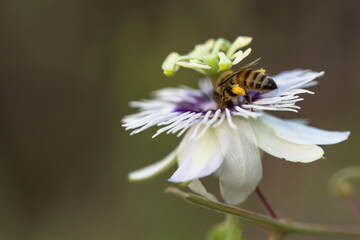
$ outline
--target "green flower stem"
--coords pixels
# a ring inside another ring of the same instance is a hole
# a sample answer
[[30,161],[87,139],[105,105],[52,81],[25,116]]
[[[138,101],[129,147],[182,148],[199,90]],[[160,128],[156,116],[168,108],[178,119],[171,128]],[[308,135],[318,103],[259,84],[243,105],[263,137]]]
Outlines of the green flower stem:
[[170,187],[165,191],[173,194],[176,196],[195,204],[201,206],[220,212],[237,216],[250,221],[258,225],[268,229],[279,234],[287,234],[291,233],[307,235],[319,235],[324,236],[343,237],[347,237],[360,238],[360,227],[355,227],[329,226],[308,224],[293,222],[286,221],[283,219],[275,219],[270,217],[246,210],[238,208],[221,203],[211,201],[199,196],[181,191],[176,188]]

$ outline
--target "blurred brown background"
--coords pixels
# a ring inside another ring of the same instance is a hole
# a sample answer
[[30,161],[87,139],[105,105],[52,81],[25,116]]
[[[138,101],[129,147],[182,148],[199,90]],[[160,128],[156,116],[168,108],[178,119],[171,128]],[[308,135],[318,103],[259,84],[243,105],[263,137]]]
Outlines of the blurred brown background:
[[[314,89],[317,95],[307,95],[299,114],[277,114],[283,117],[311,118],[311,125],[331,130],[349,130],[353,133],[348,141],[334,146],[325,146],[326,159],[310,164],[293,164],[267,156],[264,160],[264,178],[261,184],[282,215],[299,220],[332,224],[355,224],[355,220],[342,203],[332,197],[328,190],[328,178],[337,170],[346,166],[358,164],[360,132],[359,95],[360,24],[359,1],[326,0],[314,1],[220,1],[210,0],[188,1],[84,1],[35,0],[27,1],[12,0],[0,2],[0,239],[91,239],[192,240],[205,239],[206,230],[213,224],[221,220],[222,215],[189,205],[170,195],[162,194],[171,171],[150,182],[132,184],[127,181],[127,172],[159,160],[174,148],[180,140],[175,137],[163,135],[152,140],[155,129],[131,137],[121,128],[120,119],[134,110],[128,108],[128,101],[149,97],[150,92],[161,87],[185,84],[196,87],[199,74],[182,69],[174,78],[168,79],[162,75],[161,63],[170,51],[185,53],[191,50],[195,43],[200,43],[211,37],[224,37],[232,41],[238,35],[254,36],[252,58],[262,56],[262,64],[271,75],[292,68],[309,68],[327,72]],[[267,232],[247,224],[245,232],[249,239],[265,239]],[[256,199],[252,196],[246,203],[246,208],[263,212]],[[286,239],[305,239],[304,237],[291,236]],[[312,237],[306,239],[325,239]]]

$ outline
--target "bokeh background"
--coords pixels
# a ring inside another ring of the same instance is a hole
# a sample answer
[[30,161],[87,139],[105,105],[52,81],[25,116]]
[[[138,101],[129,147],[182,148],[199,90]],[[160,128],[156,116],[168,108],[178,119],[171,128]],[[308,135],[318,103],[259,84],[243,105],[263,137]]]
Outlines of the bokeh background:
[[[264,156],[264,176],[261,185],[283,216],[302,221],[332,224],[355,224],[355,220],[343,203],[328,192],[328,179],[335,171],[350,165],[359,165],[360,117],[359,112],[360,92],[360,28],[359,1],[343,0],[265,1],[254,0],[140,1],[121,0],[97,1],[75,0],[71,1],[49,0],[19,1],[0,1],[0,239],[88,239],[194,240],[205,239],[207,228],[222,220],[223,216],[188,204],[162,191],[169,185],[166,181],[171,171],[152,181],[135,184],[127,182],[128,172],[156,161],[163,157],[180,142],[175,136],[163,135],[151,140],[154,129],[131,137],[121,126],[121,117],[135,111],[128,108],[128,101],[150,97],[150,92],[159,88],[184,84],[195,87],[200,76],[195,72],[182,70],[173,78],[165,78],[159,66],[170,51],[189,52],[196,43],[221,36],[233,41],[237,35],[254,36],[252,59],[262,56],[262,65],[271,74],[293,68],[309,68],[326,72],[319,85],[313,88],[317,95],[307,95],[299,113],[276,114],[282,117],[311,119],[311,125],[330,130],[351,130],[350,140],[337,145],[324,147],[326,159],[310,164],[294,164],[268,156]],[[266,239],[267,232],[246,223],[244,232],[249,239]],[[244,206],[249,209],[264,212],[253,195]],[[305,239],[305,237],[291,236],[286,239]],[[307,237],[307,239],[326,239],[323,237]],[[209,180],[209,184],[216,185],[216,181]]]

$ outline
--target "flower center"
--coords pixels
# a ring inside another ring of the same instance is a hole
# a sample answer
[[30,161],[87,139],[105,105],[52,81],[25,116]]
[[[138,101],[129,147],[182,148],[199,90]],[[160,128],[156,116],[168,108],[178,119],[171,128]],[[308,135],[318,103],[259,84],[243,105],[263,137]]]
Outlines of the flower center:
[[[176,112],[190,112],[201,113],[205,114],[209,111],[215,112],[216,110],[221,109],[228,108],[230,111],[237,107],[242,107],[242,105],[248,103],[243,96],[238,96],[231,100],[228,106],[221,106],[213,100],[213,90],[208,89],[206,92],[201,92],[201,94],[189,93],[187,95],[181,102],[176,103],[175,107],[173,111]],[[264,93],[253,91],[249,91],[249,95],[253,102],[259,100]]]

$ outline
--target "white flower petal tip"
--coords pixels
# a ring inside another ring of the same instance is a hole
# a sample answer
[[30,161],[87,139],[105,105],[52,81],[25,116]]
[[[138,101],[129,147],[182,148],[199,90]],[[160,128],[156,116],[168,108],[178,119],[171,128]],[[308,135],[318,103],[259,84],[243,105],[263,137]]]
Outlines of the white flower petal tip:
[[219,168],[223,161],[223,157],[221,153],[219,143],[216,137],[214,132],[210,129],[204,133],[204,135],[199,139],[195,141],[190,139],[196,127],[192,127],[186,135],[182,141],[178,149],[178,157],[179,167],[171,177],[168,181],[176,183],[181,182],[185,182],[200,178],[207,176],[211,174]]
[[194,192],[202,196],[215,202],[218,202],[218,200],[213,194],[209,193],[203,185],[200,180],[196,179],[192,181],[188,184],[189,189],[190,189]]
[[276,135],[274,130],[263,122],[261,118],[251,120],[251,124],[257,139],[259,148],[271,155],[281,159],[283,159],[294,162],[298,162],[307,163],[315,161],[323,157],[324,152],[322,148],[316,145],[312,144],[299,144],[288,141],[281,138]]
[[272,128],[277,136],[287,141],[297,144],[305,144],[327,145],[339,143],[344,141],[348,139],[350,132],[348,131],[328,131],[305,125],[306,124],[296,122],[289,120],[284,120],[267,114],[263,114],[261,118],[264,123],[268,126]]
[[226,122],[214,130],[221,144],[221,150],[225,159],[221,167],[218,171],[220,182],[220,188],[221,194],[226,203],[231,204],[238,204],[244,202],[247,198],[255,189],[262,177],[262,167],[260,154],[257,146],[257,142],[251,126],[248,120],[241,118],[234,119],[234,123],[237,127],[236,131]]
[[147,180],[157,176],[170,168],[176,164],[176,152],[177,150],[172,151],[170,154],[160,161],[150,165],[138,170],[136,170],[128,174],[128,177],[129,181],[135,182]]

